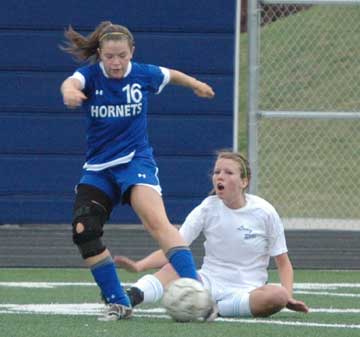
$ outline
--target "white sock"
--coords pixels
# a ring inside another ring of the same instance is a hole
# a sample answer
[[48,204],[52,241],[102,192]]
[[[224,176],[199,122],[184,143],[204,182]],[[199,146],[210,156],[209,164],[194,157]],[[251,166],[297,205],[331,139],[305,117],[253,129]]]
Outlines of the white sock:
[[222,317],[252,317],[249,300],[249,293],[246,293],[241,296],[237,295],[234,296],[230,298],[217,302],[219,313]]
[[133,286],[138,288],[143,291],[144,295],[144,301],[141,303],[153,303],[157,301],[162,298],[164,290],[163,286],[159,280],[155,276],[151,274],[147,274],[138,280]]

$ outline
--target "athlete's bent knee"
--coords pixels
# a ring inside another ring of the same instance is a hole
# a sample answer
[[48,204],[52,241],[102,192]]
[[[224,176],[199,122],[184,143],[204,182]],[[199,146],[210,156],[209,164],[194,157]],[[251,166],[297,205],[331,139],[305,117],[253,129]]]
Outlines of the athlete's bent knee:
[[84,259],[98,255],[105,251],[106,247],[102,244],[101,238],[103,234],[103,226],[108,218],[108,213],[105,207],[93,200],[74,210],[74,218],[72,223],[73,229],[73,241],[78,247],[81,254]]
[[286,306],[290,298],[290,297],[287,290],[283,287],[278,287],[277,291],[274,292],[273,304],[280,310]]

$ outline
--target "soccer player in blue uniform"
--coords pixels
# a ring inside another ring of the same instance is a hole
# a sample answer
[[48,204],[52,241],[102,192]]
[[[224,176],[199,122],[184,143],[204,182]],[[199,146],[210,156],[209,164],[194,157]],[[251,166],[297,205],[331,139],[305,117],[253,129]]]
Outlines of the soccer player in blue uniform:
[[78,69],[62,83],[61,88],[64,104],[71,109],[82,106],[86,113],[87,125],[87,151],[81,179],[77,187],[73,216],[73,239],[99,287],[104,298],[109,304],[109,308],[102,320],[114,320],[131,317],[131,305],[118,277],[115,266],[109,251],[102,242],[103,226],[108,219],[113,208],[119,201],[130,204],[141,220],[145,227],[158,242],[173,267],[181,277],[197,278],[193,256],[176,228],[170,224],[163,203],[157,168],[147,134],[148,93],[159,94],[168,83],[190,88],[199,97],[212,98],[215,94],[209,85],[179,71],[153,65],[131,62],[134,51],[134,39],[130,31],[125,27],[106,21],[101,23],[90,35],[84,37],[71,27],[64,33],[68,43],[62,49],[84,62],[88,60],[89,64]]

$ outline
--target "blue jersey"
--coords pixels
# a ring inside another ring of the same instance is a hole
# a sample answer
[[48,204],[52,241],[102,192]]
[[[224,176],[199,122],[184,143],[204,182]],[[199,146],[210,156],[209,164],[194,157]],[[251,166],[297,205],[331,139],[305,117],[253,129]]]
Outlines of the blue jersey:
[[96,171],[131,161],[134,154],[150,148],[148,140],[147,127],[148,93],[160,93],[164,86],[168,83],[170,78],[168,69],[152,65],[130,62],[127,71],[122,79],[113,79],[108,77],[101,62],[80,68],[71,76],[80,80],[83,85],[83,93],[89,98],[82,103],[87,115],[87,149],[85,169]]

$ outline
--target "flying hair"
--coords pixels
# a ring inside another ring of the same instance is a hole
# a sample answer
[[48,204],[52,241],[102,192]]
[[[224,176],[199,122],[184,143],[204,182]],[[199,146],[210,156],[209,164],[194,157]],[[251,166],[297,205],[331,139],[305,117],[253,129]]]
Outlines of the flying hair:
[[81,62],[86,61],[93,64],[99,60],[99,55],[98,50],[104,41],[113,40],[127,40],[130,48],[132,49],[135,44],[133,36],[127,27],[115,24],[110,21],[102,21],[93,32],[86,36],[81,34],[70,25],[65,31],[64,33],[66,40],[64,45],[60,45],[60,49],[72,55],[77,60]]

